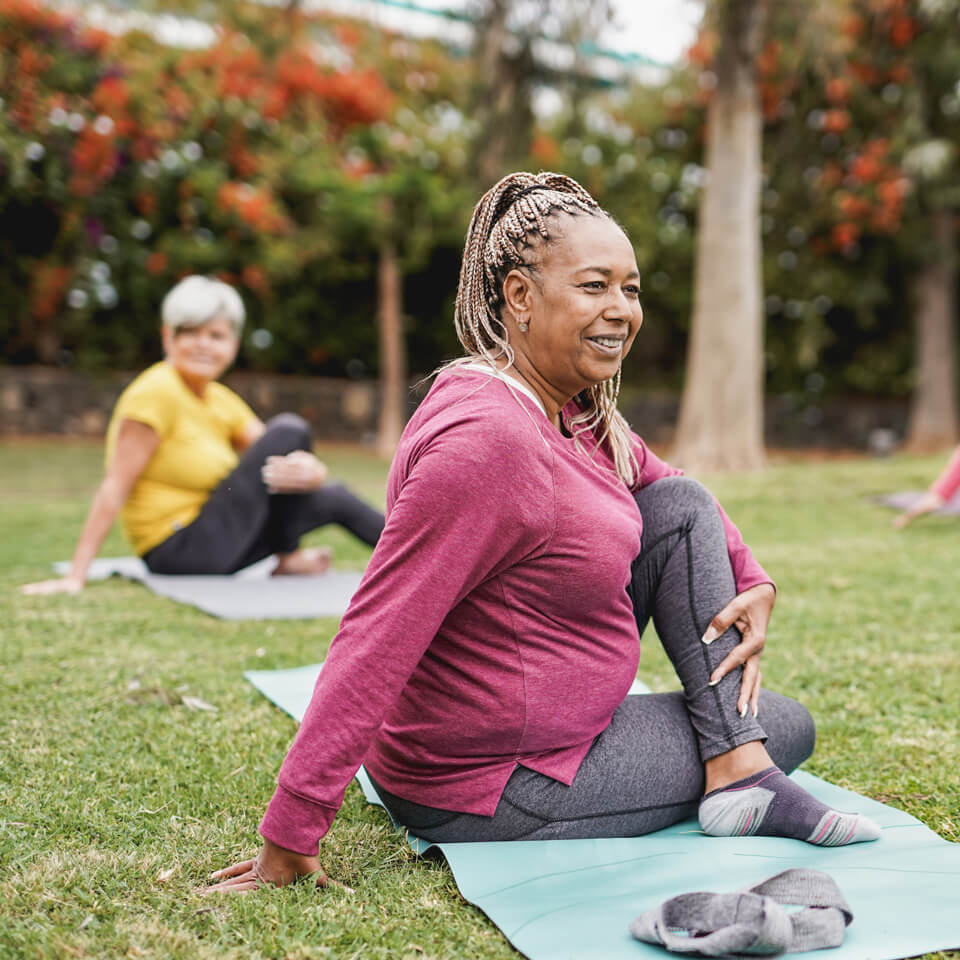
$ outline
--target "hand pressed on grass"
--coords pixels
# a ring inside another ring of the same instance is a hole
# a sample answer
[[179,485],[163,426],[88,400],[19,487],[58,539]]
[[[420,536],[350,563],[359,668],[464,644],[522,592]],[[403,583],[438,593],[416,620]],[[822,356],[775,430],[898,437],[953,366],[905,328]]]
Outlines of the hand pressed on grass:
[[202,895],[216,893],[247,893],[265,886],[284,886],[308,877],[313,877],[317,887],[344,886],[329,878],[323,869],[317,856],[304,855],[280,847],[266,839],[257,856],[214,872],[210,877],[221,881],[202,889]]

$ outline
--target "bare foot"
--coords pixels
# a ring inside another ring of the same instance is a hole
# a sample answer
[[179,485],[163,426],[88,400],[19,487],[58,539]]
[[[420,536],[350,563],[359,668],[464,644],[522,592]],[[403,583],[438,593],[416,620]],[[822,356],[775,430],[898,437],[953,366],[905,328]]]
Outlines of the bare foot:
[[278,563],[272,575],[318,575],[326,573],[330,567],[333,553],[329,547],[299,549],[291,553],[278,555]]

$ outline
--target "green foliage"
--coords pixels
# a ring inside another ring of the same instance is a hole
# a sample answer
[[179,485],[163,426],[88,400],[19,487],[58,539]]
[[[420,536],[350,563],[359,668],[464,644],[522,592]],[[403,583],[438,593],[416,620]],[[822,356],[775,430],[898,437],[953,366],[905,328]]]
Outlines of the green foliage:
[[[0,211],[5,245],[0,289],[10,289],[10,307],[0,325],[0,352],[11,360],[137,367],[156,351],[157,304],[176,278],[190,272],[212,273],[238,286],[247,303],[251,330],[259,330],[248,362],[257,367],[337,373],[357,354],[373,367],[372,294],[344,301],[343,292],[372,282],[381,241],[392,234],[407,270],[414,272],[427,263],[438,244],[460,240],[466,205],[459,176],[465,160],[457,111],[448,100],[463,68],[430,44],[397,40],[356,24],[248,3],[228,4],[215,45],[192,53],[164,48],[142,32],[115,39],[89,33],[67,16],[53,15],[31,0],[1,0],[0,5],[2,126],[0,130]],[[318,302],[334,301],[341,329],[328,340],[317,327]],[[393,214],[386,220],[382,197],[393,197]],[[335,354],[328,345],[339,337],[344,346]]]
[[[217,5],[221,33],[212,48],[189,52],[163,47],[143,32],[115,38],[97,34],[31,0],[0,0],[0,340],[4,360],[138,368],[158,353],[157,305],[183,272],[211,272],[237,285],[248,307],[250,340],[240,364],[280,372],[365,375],[376,373],[376,263],[385,238],[396,246],[402,265],[409,355],[415,371],[426,372],[457,351],[451,319],[463,232],[480,188],[469,174],[478,123],[466,106],[476,85],[475,64],[432,43],[396,36],[357,21],[239,0]],[[916,263],[930,256],[928,211],[958,206],[960,48],[953,42],[960,13],[958,0],[847,0],[773,5],[770,40],[756,61],[765,126],[762,210],[768,390],[816,399],[821,392],[903,394],[912,388],[909,276]],[[643,280],[646,327],[625,371],[633,386],[677,388],[681,384],[691,299],[706,106],[710,99],[715,39],[707,25],[683,64],[661,85],[591,93],[576,78],[554,78],[567,103],[560,115],[540,123],[523,167],[560,170],[579,178],[626,227],[635,245]],[[211,4],[187,5],[210,17]]]
[[[117,580],[92,585],[78,596],[24,598],[16,586],[48,575],[51,561],[68,557],[102,467],[102,451],[96,446],[31,444],[1,448],[0,609],[5,631],[0,650],[0,728],[3,740],[0,834],[0,957],[197,958],[323,957],[516,958],[516,954],[482,913],[464,902],[443,863],[416,860],[379,810],[365,805],[355,785],[321,849],[325,868],[356,891],[291,888],[221,901],[202,900],[195,892],[211,871],[256,849],[256,827],[295,726],[242,679],[244,669],[296,666],[322,659],[336,628],[335,621],[223,622],[151,594],[138,585]],[[764,474],[720,477],[710,483],[778,584],[779,594],[764,660],[765,685],[803,700],[818,722],[819,740],[810,771],[906,810],[947,839],[960,842],[960,637],[951,599],[955,594],[957,518],[929,518],[898,534],[889,527],[890,514],[865,502],[867,495],[926,484],[942,464],[933,458],[776,465]],[[382,498],[385,466],[373,457],[333,449],[321,452],[334,474],[369,496]],[[670,665],[651,631],[645,636],[639,676],[658,691],[677,687]],[[368,551],[345,535],[313,537],[333,545],[340,565],[364,564]],[[182,692],[206,700],[219,712],[190,711],[181,701]],[[115,532],[104,550],[114,556],[127,549]]]

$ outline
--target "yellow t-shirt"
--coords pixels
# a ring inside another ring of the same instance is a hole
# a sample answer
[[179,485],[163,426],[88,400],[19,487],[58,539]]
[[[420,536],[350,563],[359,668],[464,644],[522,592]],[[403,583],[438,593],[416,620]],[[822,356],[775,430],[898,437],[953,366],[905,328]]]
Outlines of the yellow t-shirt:
[[160,437],[158,448],[135,484],[122,512],[122,522],[127,536],[138,555],[142,555],[194,520],[219,482],[233,470],[239,461],[235,446],[256,416],[243,400],[227,387],[217,382],[208,384],[203,399],[192,392],[170,364],[159,361],[141,374],[121,393],[113,412],[106,437],[106,461],[108,468],[115,453],[119,425],[124,418],[149,425]]

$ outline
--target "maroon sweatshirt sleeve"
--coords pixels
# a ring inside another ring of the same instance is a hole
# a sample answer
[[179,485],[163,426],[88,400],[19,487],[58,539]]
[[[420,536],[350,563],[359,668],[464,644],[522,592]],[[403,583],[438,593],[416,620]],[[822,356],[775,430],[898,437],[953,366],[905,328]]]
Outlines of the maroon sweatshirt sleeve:
[[261,835],[280,846],[304,854],[316,855],[320,838],[328,831],[346,791],[383,721],[450,611],[476,586],[538,547],[544,509],[554,504],[550,456],[524,436],[482,421],[460,424],[431,438],[421,450],[408,453],[405,470],[390,508],[384,530],[361,583],[340,625],[301,725],[281,769],[276,790],[260,826]]
[[[737,592],[742,593],[754,586],[764,583],[769,583],[775,587],[775,583],[755,559],[736,526],[717,501],[717,507],[722,519]],[[634,450],[640,470],[640,480],[636,489],[642,488],[663,477],[684,475],[682,470],[671,466],[654,454],[646,445],[640,437],[633,434]]]
[[960,445],[954,452],[950,460],[930,489],[945,501],[951,500],[960,486]]

